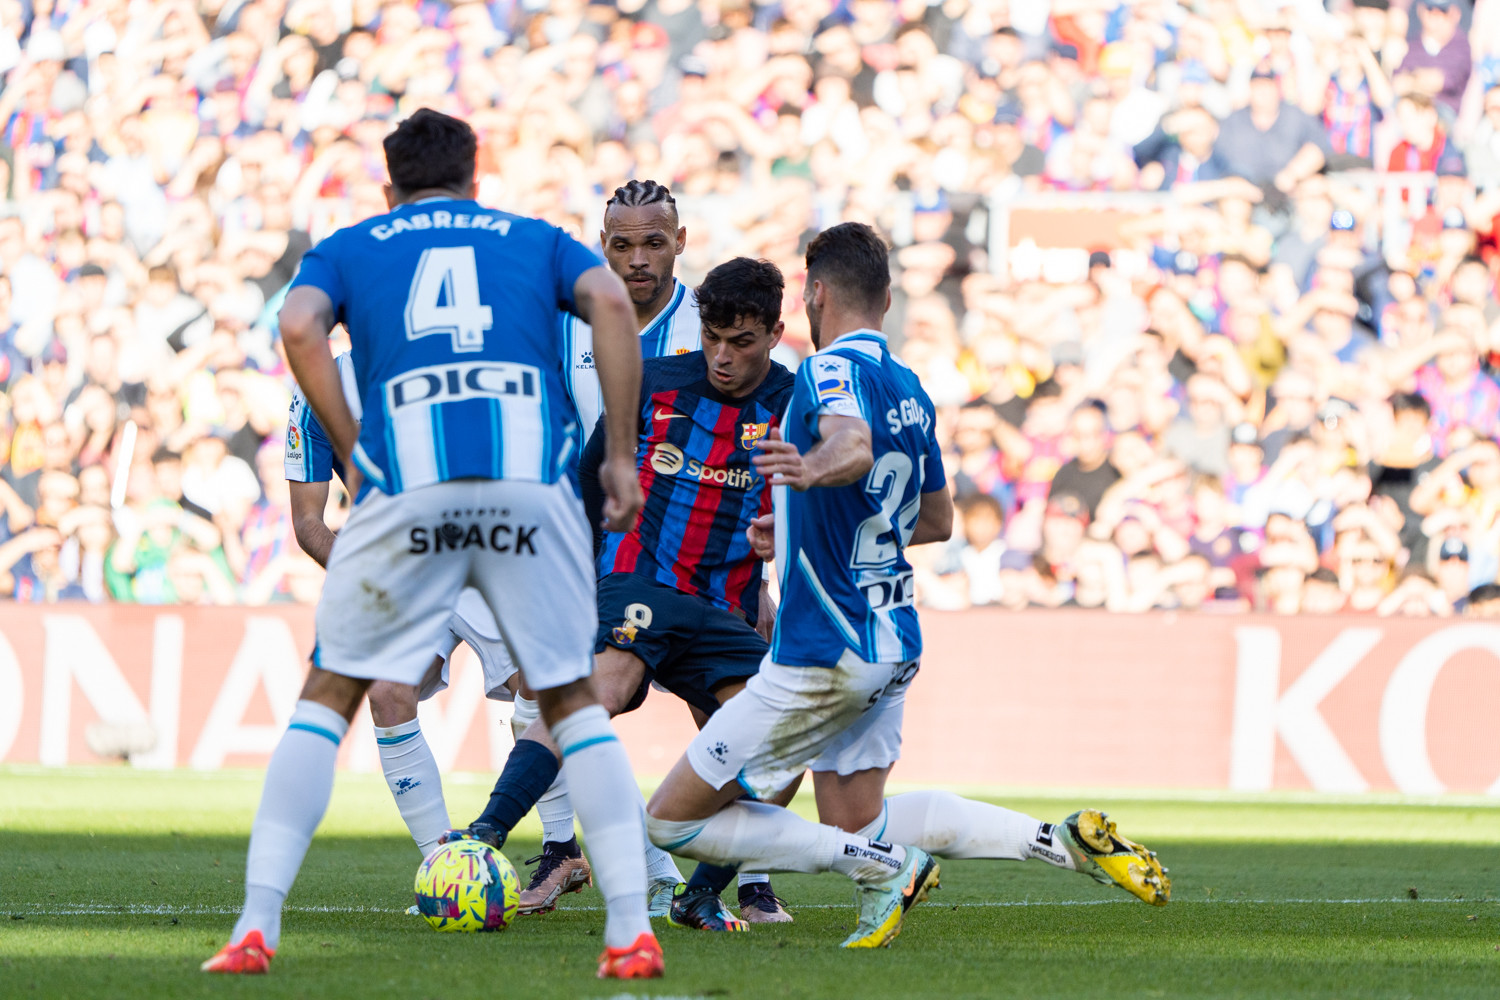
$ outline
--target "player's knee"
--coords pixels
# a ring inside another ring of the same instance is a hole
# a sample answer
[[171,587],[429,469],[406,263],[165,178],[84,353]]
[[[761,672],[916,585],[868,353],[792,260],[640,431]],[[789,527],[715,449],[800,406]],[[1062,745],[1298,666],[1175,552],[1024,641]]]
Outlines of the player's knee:
[[397,726],[417,717],[417,692],[413,686],[389,682],[376,682],[370,685],[368,693],[372,722],[379,727]]
[[656,847],[669,852],[678,851],[688,847],[703,829],[709,820],[703,819],[680,821],[663,819],[654,814],[651,806],[647,806],[646,827],[648,838]]

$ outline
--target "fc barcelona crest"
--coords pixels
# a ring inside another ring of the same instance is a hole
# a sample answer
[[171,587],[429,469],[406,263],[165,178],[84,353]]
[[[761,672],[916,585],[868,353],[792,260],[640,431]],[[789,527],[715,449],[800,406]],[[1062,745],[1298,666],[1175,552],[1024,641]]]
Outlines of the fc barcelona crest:
[[741,423],[740,446],[746,450],[753,450],[758,442],[768,434],[770,427],[770,421],[759,423]]

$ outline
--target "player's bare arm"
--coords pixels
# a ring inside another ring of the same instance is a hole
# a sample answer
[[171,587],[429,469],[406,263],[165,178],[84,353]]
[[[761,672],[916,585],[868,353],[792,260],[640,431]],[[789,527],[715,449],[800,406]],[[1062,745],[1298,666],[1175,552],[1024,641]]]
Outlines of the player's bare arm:
[[948,540],[952,535],[954,512],[952,497],[945,485],[935,490],[923,493],[920,499],[918,519],[908,545],[917,545]]
[[321,566],[326,567],[336,535],[325,523],[324,514],[330,490],[329,482],[288,482],[294,532],[298,545]]
[[575,283],[574,296],[580,313],[593,327],[595,358],[605,405],[606,455],[599,469],[600,484],[606,495],[604,511],[606,527],[614,531],[629,531],[643,503],[634,462],[634,447],[639,428],[635,403],[639,395],[641,359],[635,310],[622,280],[607,267],[599,266],[581,274]]
[[344,396],[339,372],[329,345],[328,336],[335,322],[331,301],[321,289],[300,285],[290,291],[279,314],[280,328],[290,367],[310,406],[347,468],[353,468],[350,459],[360,428]]
[[794,445],[782,440],[779,429],[774,429],[760,444],[761,453],[753,459],[756,469],[774,485],[785,485],[801,492],[814,487],[836,487],[856,482],[868,473],[873,464],[870,427],[863,419],[849,416],[825,415],[819,419],[820,441],[804,455]]

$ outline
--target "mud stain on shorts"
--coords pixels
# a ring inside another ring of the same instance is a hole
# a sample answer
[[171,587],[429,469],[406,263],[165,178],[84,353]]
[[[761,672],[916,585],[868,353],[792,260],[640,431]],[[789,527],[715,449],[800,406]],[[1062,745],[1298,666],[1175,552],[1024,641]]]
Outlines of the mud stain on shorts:
[[364,606],[367,611],[387,616],[394,616],[396,609],[394,603],[391,599],[388,591],[367,580],[362,580],[359,585],[364,596]]

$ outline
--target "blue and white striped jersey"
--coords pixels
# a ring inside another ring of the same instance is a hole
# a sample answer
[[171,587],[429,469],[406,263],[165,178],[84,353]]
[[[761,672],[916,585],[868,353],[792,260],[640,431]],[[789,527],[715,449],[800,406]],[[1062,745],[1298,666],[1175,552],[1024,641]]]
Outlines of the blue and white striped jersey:
[[[329,482],[336,473],[343,480],[342,465],[323,429],[299,388],[292,395],[284,452],[284,468],[287,481],[307,483]],[[346,351],[335,358],[346,400],[356,421],[360,421],[362,410],[355,379],[352,355]]]
[[577,277],[600,263],[583,245],[547,223],[489,209],[467,200],[434,197],[335,232],[305,255],[292,286],[312,286],[327,294],[351,338],[363,421],[353,458],[368,480],[383,492],[391,494],[465,477],[554,483],[575,464],[582,443],[578,418],[561,373],[556,312],[575,309],[572,292]]
[[[592,432],[603,410],[603,399],[593,357],[593,338],[591,326],[574,315],[564,312],[559,317],[563,348],[565,379],[578,411],[585,441]],[[641,333],[642,356],[646,359],[686,354],[701,349],[700,318],[695,296],[684,284],[674,278],[674,292],[668,304]]]
[[935,438],[935,408],[912,370],[891,355],[884,335],[869,329],[845,335],[801,364],[781,431],[804,454],[820,440],[819,421],[824,414],[858,417],[870,425],[874,465],[862,482],[795,492],[784,486],[773,487],[776,557],[782,597],[770,653],[776,663],[791,666],[833,667],[848,649],[868,663],[895,663],[918,658],[922,640],[913,599],[913,574],[904,552],[919,517],[921,494],[947,488],[941,453]]

